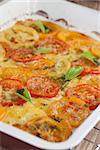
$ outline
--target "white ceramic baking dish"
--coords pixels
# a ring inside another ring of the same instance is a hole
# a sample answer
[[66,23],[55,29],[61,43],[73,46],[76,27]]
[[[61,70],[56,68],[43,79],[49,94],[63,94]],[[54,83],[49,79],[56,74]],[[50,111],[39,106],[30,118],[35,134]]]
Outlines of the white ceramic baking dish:
[[[9,0],[9,1],[0,6],[0,30],[1,30],[8,27],[18,20],[28,18],[35,18],[50,19],[48,20],[53,21],[57,20],[56,23],[58,23],[69,28],[80,31],[91,36],[100,40],[100,16],[99,12],[94,10],[90,9],[62,0]],[[100,119],[100,105],[82,124],[79,128],[77,128],[69,139],[64,142],[56,143],[48,142],[35,136],[11,126],[2,122],[0,122],[0,131],[19,139],[27,143],[40,148],[45,149],[50,149],[54,150],[56,149],[61,150],[71,148],[75,146],[81,142],[82,140],[95,125]]]

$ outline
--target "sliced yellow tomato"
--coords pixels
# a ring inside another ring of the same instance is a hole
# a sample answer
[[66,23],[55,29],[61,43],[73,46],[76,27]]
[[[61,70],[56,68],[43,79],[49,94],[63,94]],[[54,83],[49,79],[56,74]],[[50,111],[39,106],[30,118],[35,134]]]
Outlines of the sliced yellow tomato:
[[45,69],[43,70],[53,67],[55,63],[51,60],[47,59],[43,59],[45,58],[35,61],[32,63],[28,65],[31,69],[36,69],[34,70],[39,69]]
[[70,98],[66,100],[69,102],[77,103],[77,104],[81,105],[85,105],[86,103],[82,100],[73,96],[74,97],[70,97]]
[[18,66],[16,67],[9,67],[1,68],[1,70],[0,77],[5,78],[10,78],[19,79],[24,82],[26,82],[29,77],[33,76],[32,70],[25,67]]
[[65,42],[66,42],[67,35],[64,31],[60,31],[57,36],[59,39]]
[[99,42],[95,44],[94,44],[91,49],[91,51],[93,54],[94,55],[98,57],[100,57],[100,42]]
[[78,50],[82,50],[82,51],[86,49],[89,50],[91,48],[91,44],[92,46],[94,42],[95,44],[95,40],[86,35],[83,34],[78,32],[66,30],[67,31],[60,31],[57,35],[57,37],[61,40],[62,40],[68,44],[70,45],[70,49]]
[[79,39],[88,40],[92,40],[90,37],[84,34],[78,32],[66,30],[67,31],[63,30],[65,31],[60,31],[57,36],[58,36],[59,39],[66,41],[66,40]]

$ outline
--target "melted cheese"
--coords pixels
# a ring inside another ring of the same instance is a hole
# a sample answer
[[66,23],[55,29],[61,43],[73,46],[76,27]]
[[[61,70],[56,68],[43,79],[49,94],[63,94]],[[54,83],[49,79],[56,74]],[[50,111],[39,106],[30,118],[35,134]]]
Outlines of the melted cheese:
[[14,106],[9,108],[9,111],[7,116],[4,121],[5,122],[11,124],[23,124],[35,117],[39,117],[37,116],[41,117],[46,116],[46,113],[42,110],[37,107],[35,107],[34,103],[32,106],[32,104],[28,102],[22,106]]

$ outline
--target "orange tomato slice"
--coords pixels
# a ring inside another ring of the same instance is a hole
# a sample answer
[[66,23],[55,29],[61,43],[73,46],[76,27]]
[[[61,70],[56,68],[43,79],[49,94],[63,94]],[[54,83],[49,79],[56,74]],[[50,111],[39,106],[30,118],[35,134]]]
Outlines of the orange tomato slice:
[[100,57],[100,42],[99,42],[95,44],[94,44],[92,48],[91,47],[91,51],[93,54],[94,55],[98,57]]
[[63,97],[65,98],[60,99],[62,100],[56,101],[50,105],[47,111],[48,116],[59,122],[62,120],[66,121],[67,120],[68,120],[71,126],[75,128],[79,126],[84,120],[85,119],[87,118],[90,112],[89,107],[86,105],[87,104],[80,99],[75,97],[69,97],[71,98]]
[[34,70],[41,69],[45,69],[53,67],[55,65],[54,61],[47,59],[44,58],[36,61],[35,61],[31,64],[29,64],[29,67],[32,69],[36,69]]
[[71,97],[66,101],[76,103],[80,105],[85,105],[86,103],[80,99],[73,96],[74,97]]

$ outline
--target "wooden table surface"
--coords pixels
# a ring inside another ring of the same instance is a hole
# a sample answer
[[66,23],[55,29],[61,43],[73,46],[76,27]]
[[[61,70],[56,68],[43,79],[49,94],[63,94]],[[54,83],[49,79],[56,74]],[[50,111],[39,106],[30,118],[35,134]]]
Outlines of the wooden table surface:
[[[100,150],[100,121],[91,131],[84,139],[79,145],[72,149],[73,150]],[[100,10],[100,0],[67,0],[78,4],[79,4],[92,8],[98,10]],[[27,144],[26,146],[22,148],[21,145],[19,148],[19,145],[17,149],[17,147],[14,149],[13,147],[13,149],[10,147],[8,148],[6,147],[7,148],[1,147],[0,146],[0,150],[32,150],[37,150],[37,148],[33,148],[33,147],[27,149]],[[5,140],[6,143],[6,136],[4,140]],[[1,143],[0,145],[2,145],[2,141]],[[18,141],[13,141],[16,142]]]
[[66,0],[72,2],[85,6],[93,9],[100,10],[100,0]]

